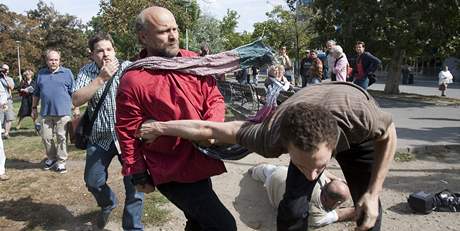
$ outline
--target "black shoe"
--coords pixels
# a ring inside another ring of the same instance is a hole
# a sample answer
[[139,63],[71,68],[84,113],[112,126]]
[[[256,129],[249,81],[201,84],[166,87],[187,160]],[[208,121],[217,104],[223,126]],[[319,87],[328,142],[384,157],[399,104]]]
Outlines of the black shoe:
[[460,194],[453,193],[448,190],[445,190],[435,194],[434,198],[435,210],[438,211],[456,212],[460,212]]
[[45,170],[49,170],[55,167],[56,163],[57,163],[56,160],[53,160],[47,159],[44,161],[44,165],[43,169]]
[[110,215],[112,211],[111,209],[109,210],[101,210],[101,211],[98,215],[97,219],[96,224],[99,229],[105,229],[103,228],[107,225],[109,218]]

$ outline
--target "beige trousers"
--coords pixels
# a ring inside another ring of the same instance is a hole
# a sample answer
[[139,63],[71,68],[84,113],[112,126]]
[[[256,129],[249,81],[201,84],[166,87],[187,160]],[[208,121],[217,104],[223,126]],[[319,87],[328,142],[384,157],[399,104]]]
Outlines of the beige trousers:
[[44,144],[47,157],[51,160],[56,160],[60,163],[65,163],[68,157],[67,149],[66,145],[66,137],[67,123],[71,120],[70,116],[45,116],[41,121],[41,128],[40,132]]

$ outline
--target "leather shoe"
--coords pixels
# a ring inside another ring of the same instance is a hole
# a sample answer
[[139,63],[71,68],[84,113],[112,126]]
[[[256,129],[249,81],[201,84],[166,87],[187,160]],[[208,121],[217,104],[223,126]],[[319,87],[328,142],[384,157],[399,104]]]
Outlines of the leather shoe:
[[111,214],[112,210],[101,210],[97,218],[96,224],[99,229],[104,229],[104,228],[108,222],[110,214]]

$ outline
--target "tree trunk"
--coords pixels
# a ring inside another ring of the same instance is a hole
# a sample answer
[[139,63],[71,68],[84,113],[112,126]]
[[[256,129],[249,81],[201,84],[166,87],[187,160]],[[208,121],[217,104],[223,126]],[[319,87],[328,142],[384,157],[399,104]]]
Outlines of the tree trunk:
[[392,56],[392,58],[389,67],[388,74],[385,85],[384,92],[386,94],[399,94],[399,86],[401,75],[401,68],[402,64],[405,54],[405,50],[396,48]]

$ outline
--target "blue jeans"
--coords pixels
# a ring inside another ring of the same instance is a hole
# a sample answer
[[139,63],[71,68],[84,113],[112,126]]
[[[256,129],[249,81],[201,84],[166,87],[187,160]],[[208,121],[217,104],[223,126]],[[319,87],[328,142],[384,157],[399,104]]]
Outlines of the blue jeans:
[[[106,151],[96,144],[89,144],[86,151],[87,152],[84,176],[84,180],[88,189],[94,196],[99,207],[101,207],[102,211],[113,210],[117,205],[117,199],[115,194],[106,183],[108,178],[108,168],[113,158],[117,156],[121,164],[121,159],[113,141],[108,151]],[[140,192],[136,192],[135,186],[131,183],[131,177],[126,175],[123,179],[125,190],[126,199],[123,213],[122,226],[124,230],[143,230],[143,226],[141,222],[143,207],[144,194]]]
[[365,90],[367,90],[369,82],[369,80],[366,76],[366,78],[357,80],[356,78],[353,82],[353,83],[359,86]]

